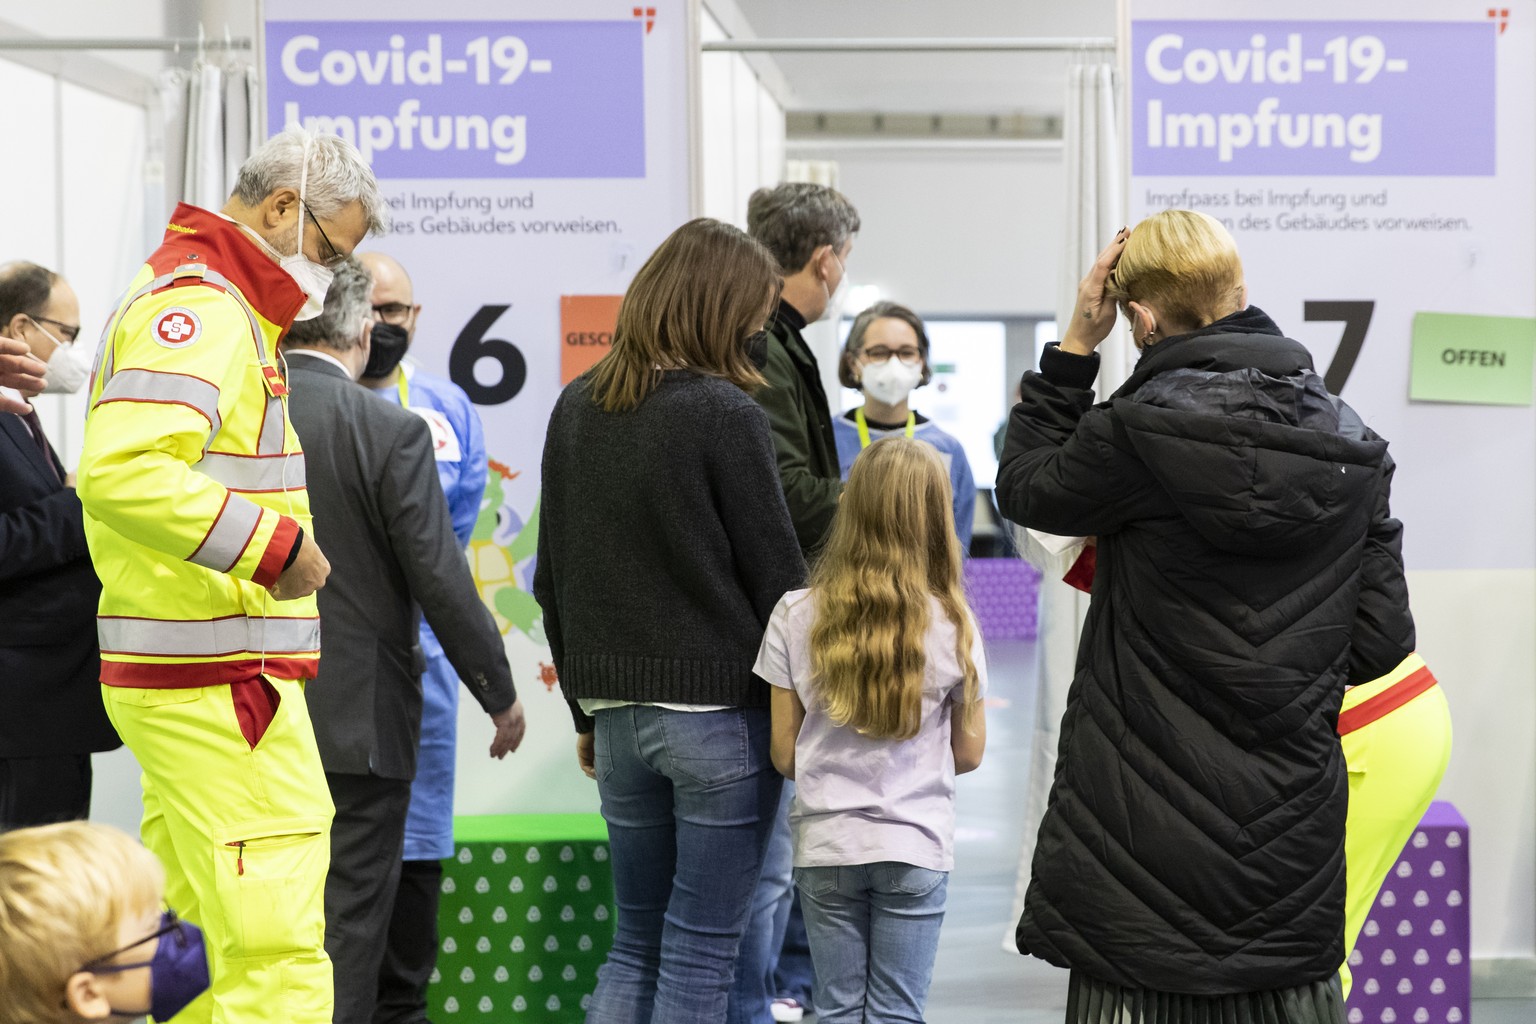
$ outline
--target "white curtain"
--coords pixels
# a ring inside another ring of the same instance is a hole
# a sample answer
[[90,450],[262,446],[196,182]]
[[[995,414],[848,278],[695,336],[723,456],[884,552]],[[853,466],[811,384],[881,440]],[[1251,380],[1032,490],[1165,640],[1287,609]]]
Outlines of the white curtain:
[[[160,184],[150,181],[156,208],[169,214],[179,201],[214,210],[222,209],[233,188],[239,167],[264,137],[259,121],[259,84],[255,69],[239,61],[199,60],[190,71],[178,68],[165,71],[160,79],[158,117],[152,118],[150,147],[163,176]],[[152,224],[152,244],[158,244],[163,223]]]
[[[1109,61],[1080,59],[1068,69],[1063,132],[1067,215],[1056,319],[1063,333],[1074,308],[1078,280],[1123,223],[1123,173],[1118,120],[1120,108],[1118,75]],[[1079,633],[1088,605],[1088,596],[1056,579],[1046,578],[1041,581],[1036,716],[1031,742],[1031,761],[1024,795],[1023,832],[1013,912],[1004,940],[1006,949],[1015,950],[1014,924],[1022,912],[1039,827],[1054,775],[1061,721],[1075,665]],[[1136,356],[1126,332],[1118,326],[1100,347],[1101,364],[1097,385],[1099,397],[1104,398],[1125,380]]]

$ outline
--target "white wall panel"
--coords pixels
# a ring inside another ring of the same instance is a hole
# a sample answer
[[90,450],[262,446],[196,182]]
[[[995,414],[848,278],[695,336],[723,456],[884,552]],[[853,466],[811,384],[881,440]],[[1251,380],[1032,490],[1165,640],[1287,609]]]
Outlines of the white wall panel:
[[848,267],[855,284],[877,285],[882,296],[908,305],[924,315],[1053,315],[1057,274],[1078,272],[1058,265],[1062,242],[1063,169],[1059,151],[901,150],[832,150],[803,151],[804,155],[836,160],[840,170],[839,188],[859,210],[862,228]]

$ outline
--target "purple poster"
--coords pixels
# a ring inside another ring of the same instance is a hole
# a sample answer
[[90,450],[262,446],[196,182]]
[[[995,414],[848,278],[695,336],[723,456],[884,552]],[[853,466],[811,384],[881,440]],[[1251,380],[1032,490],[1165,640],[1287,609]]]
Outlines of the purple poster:
[[642,178],[646,175],[642,22],[626,21],[344,21],[274,21],[266,24],[269,131],[296,124],[341,135],[356,144],[381,179]]
[[1495,171],[1495,25],[1487,21],[1424,22],[1139,20],[1132,23],[1131,76],[1134,175],[1492,175]]

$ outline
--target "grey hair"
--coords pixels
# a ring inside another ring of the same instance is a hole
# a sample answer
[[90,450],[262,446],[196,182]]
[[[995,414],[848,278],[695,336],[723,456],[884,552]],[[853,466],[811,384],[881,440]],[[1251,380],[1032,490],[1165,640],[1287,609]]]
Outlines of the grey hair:
[[369,297],[372,285],[372,275],[354,255],[336,266],[332,282],[327,291],[322,312],[318,317],[293,322],[284,341],[285,346],[322,346],[341,352],[351,351],[360,345],[363,321],[372,314]]
[[839,192],[827,186],[807,183],[783,183],[775,187],[758,189],[749,197],[747,213],[748,232],[768,248],[778,263],[782,274],[789,275],[801,270],[820,246],[829,245],[838,251],[861,228],[859,215],[851,203]]
[[24,261],[17,261],[0,266],[0,330],[8,329],[10,322],[17,314],[38,315],[51,298],[54,287],[59,279],[58,275],[36,264]]
[[299,190],[306,143],[308,147],[308,172],[305,182],[304,199],[315,217],[333,218],[354,200],[362,205],[370,233],[377,235],[385,231],[384,202],[374,175],[357,149],[350,143],[338,136],[313,132],[297,127],[291,127],[269,139],[250,156],[240,168],[233,195],[248,207],[257,206],[280,187]]

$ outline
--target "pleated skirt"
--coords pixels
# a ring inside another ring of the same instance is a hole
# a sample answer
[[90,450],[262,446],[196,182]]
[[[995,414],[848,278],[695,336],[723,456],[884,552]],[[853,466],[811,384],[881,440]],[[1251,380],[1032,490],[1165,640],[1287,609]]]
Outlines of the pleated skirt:
[[1073,970],[1070,977],[1066,1024],[1344,1024],[1344,1002],[1338,978],[1290,988],[1217,996],[1201,996],[1122,987],[1102,982]]

